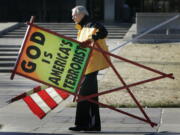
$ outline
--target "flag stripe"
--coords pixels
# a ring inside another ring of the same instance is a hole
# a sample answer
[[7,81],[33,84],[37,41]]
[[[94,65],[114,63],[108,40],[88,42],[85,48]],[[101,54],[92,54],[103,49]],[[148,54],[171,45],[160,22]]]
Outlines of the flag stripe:
[[47,105],[52,109],[56,107],[57,105],[58,104],[54,101],[53,97],[52,99],[51,96],[44,90],[42,90],[38,92],[38,94]]
[[59,96],[60,94],[62,98],[65,99],[70,96],[69,95],[68,93],[63,91],[59,89],[55,89],[57,88],[54,89],[58,92]]
[[31,95],[31,97],[42,110],[46,113],[48,113],[48,111],[52,110],[50,108],[42,99],[37,93],[35,93]]
[[51,87],[46,89],[45,90],[54,101],[58,104],[63,100],[61,96],[60,96],[54,88]]
[[30,96],[27,96],[24,98],[23,99],[27,105],[28,105],[32,112],[36,115],[41,119],[47,114],[45,113],[44,112],[34,101]]
[[58,105],[64,100],[68,97],[69,97],[69,94],[66,92],[62,91],[62,90],[51,87],[48,88],[47,86],[43,88],[39,86],[30,91],[25,93],[26,96],[23,99],[28,106],[34,114],[38,116],[41,119],[45,116]]
[[37,92],[42,89],[41,86],[38,86],[34,88],[34,93]]

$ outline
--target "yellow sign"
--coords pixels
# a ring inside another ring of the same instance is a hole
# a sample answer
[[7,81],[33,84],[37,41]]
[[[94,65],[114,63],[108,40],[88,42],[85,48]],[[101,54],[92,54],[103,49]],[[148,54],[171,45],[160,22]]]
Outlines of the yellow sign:
[[70,92],[76,92],[76,90],[81,79],[81,77],[86,66],[89,56],[91,49],[89,48],[81,48],[79,43],[72,40],[63,36],[58,35],[46,30],[39,28],[40,27],[31,26],[24,43],[23,48],[21,51],[21,54],[18,61],[15,73],[19,74],[40,82],[51,85]]

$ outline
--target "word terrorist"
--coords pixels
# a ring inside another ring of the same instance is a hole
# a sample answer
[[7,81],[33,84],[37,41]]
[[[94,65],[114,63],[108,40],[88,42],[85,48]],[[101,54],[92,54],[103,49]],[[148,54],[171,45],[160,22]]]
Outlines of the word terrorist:
[[[66,69],[68,69],[66,77],[64,79],[63,84],[64,82],[63,87],[73,89],[73,88],[77,82],[78,76],[80,71],[83,67],[83,63],[85,59],[86,53],[85,55],[86,50],[85,48],[81,48],[78,46],[77,45],[73,56],[71,56],[71,53],[70,53],[73,46],[72,43],[65,40],[62,40],[60,44],[59,50],[56,56],[56,60],[54,62],[52,69],[51,75],[49,78],[49,79],[53,84],[58,85],[63,78],[63,76],[61,76]],[[69,59],[71,59],[71,62],[69,62]]]

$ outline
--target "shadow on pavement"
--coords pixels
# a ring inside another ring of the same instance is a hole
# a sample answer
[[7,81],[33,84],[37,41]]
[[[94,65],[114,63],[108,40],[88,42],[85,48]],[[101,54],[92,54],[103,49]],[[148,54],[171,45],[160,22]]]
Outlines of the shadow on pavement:
[[[117,135],[125,135],[128,134],[126,135],[132,134],[137,135],[135,134],[140,135],[138,134],[146,135],[152,135],[148,132],[130,132],[116,131],[103,131],[99,132],[91,131],[88,132],[87,130],[86,132],[82,132],[80,133],[85,133],[98,134],[104,134],[102,135],[106,134],[109,135],[107,134],[114,135],[112,134]],[[77,133],[77,132],[76,131],[76,133]],[[149,133],[150,134],[148,134],[148,133]]]
[[[0,135],[52,135],[52,133],[30,133],[16,132],[0,132]],[[54,134],[53,132],[53,135],[74,135],[72,134],[63,134],[65,133],[61,134]]]
[[[99,134],[103,134],[103,135],[107,134],[108,135],[108,134],[113,135],[130,135],[128,134],[135,135],[180,135],[180,133],[176,132],[128,132],[114,131],[102,131],[100,132],[82,132],[79,134],[84,133]],[[78,133],[77,131],[76,133]]]
[[109,134],[113,135],[113,134],[117,135],[115,134],[122,135],[127,135],[131,134],[132,135],[132,134],[137,135],[180,135],[180,133],[174,132],[162,132],[156,133],[150,132],[152,133],[148,132],[128,132],[112,131],[104,131],[100,132],[73,132],[68,134],[66,133],[67,134],[63,133],[62,134],[60,133],[55,133],[57,134],[51,133],[32,133],[16,132],[0,132],[0,135],[53,135],[51,134],[56,135],[72,135],[79,134],[88,133],[93,135],[94,134],[104,134],[102,135],[106,134],[108,135]]
[[147,135],[180,135],[180,133],[176,132],[171,132],[166,131],[162,132],[154,133],[144,134]]

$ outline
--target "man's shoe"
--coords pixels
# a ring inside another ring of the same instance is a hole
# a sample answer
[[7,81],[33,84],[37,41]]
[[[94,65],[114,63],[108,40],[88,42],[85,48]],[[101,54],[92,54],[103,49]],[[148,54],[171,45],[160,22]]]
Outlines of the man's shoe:
[[75,126],[77,127],[70,127],[69,130],[74,131],[83,131],[83,128],[81,127]]
[[77,127],[70,127],[69,130],[74,131],[101,131],[101,129],[99,128],[89,128],[81,127],[75,126]]
[[86,131],[101,131],[101,128],[93,127],[95,128],[90,128],[84,130]]

